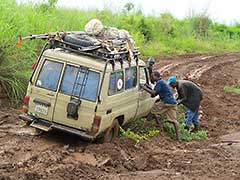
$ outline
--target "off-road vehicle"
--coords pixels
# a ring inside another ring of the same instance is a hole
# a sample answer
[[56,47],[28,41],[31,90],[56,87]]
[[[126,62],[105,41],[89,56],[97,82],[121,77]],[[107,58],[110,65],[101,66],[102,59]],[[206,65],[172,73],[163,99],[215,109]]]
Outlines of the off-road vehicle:
[[76,134],[86,139],[92,140],[102,135],[105,142],[110,142],[119,134],[119,127],[134,119],[145,116],[148,114],[155,101],[149,94],[140,88],[140,83],[145,84],[149,84],[149,73],[145,63],[138,58],[139,54],[138,50],[111,51],[104,49],[102,45],[92,43],[86,45],[86,41],[73,42],[71,34],[64,37],[64,40],[60,40],[54,36],[43,48],[31,76],[26,95],[23,102],[23,113],[19,117],[31,126],[44,131],[48,131],[52,129],[56,129]]

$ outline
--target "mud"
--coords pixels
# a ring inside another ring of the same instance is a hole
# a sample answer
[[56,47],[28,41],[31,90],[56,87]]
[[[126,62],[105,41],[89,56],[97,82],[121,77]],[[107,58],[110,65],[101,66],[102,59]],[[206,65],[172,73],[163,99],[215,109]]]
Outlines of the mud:
[[79,137],[61,132],[52,132],[34,136],[34,130],[24,127],[17,118],[19,110],[2,106],[0,110],[0,179],[17,179],[21,180],[30,179],[114,179],[118,180],[127,179],[167,179],[240,179],[239,135],[240,129],[240,95],[223,91],[224,85],[233,85],[240,80],[240,53],[230,53],[221,55],[212,55],[192,54],[170,58],[157,58],[157,67],[165,79],[172,75],[177,75],[178,78],[191,80],[198,84],[204,91],[204,99],[202,104],[203,114],[201,122],[201,129],[210,131],[208,140],[187,142],[177,142],[164,133],[137,144],[131,139],[120,137],[113,143],[100,144],[99,142],[91,143],[80,140]]

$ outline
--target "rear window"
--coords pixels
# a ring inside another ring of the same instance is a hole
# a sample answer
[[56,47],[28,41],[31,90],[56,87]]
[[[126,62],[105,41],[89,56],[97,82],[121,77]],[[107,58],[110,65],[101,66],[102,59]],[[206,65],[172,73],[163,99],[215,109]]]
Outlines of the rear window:
[[88,68],[82,67],[78,67],[70,65],[67,65],[64,74],[60,89],[60,92],[66,94],[73,95],[85,99],[93,101],[96,101],[98,87],[100,74],[96,72],[86,69]]
[[62,70],[63,66],[63,63],[56,62],[48,60],[46,60],[43,65],[38,77],[38,78],[36,82],[36,86],[51,90],[56,91],[57,89],[58,84]]

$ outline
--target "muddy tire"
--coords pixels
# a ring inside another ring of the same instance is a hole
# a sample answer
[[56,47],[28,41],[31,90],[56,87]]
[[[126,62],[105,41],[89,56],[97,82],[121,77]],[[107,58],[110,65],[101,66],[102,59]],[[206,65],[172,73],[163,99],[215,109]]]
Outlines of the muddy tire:
[[115,119],[112,124],[106,131],[103,138],[103,142],[105,143],[109,142],[113,142],[119,134],[120,127],[117,119]]

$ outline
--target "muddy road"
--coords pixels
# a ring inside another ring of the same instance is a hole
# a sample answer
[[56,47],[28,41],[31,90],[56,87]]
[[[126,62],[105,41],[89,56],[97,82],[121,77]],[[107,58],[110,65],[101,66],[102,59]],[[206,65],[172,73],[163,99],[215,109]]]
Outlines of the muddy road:
[[177,75],[178,78],[191,80],[198,84],[204,91],[204,99],[202,104],[203,112],[203,117],[201,121],[201,129],[209,131],[209,139],[201,141],[183,142],[179,143],[172,139],[164,132],[159,135],[152,138],[148,141],[143,141],[138,145],[131,139],[120,137],[114,143],[108,144],[89,143],[82,141],[76,136],[60,132],[53,132],[36,136],[31,136],[31,129],[23,127],[17,118],[20,111],[16,109],[3,107],[0,110],[0,180],[17,179],[21,180],[26,179],[73,179],[132,179],[130,180],[156,179],[240,179],[240,95],[232,93],[226,92],[223,89],[225,85],[233,85],[240,82],[240,53],[231,53],[222,55],[187,55],[170,58],[158,58],[157,63],[157,67],[165,79],[172,75]]

